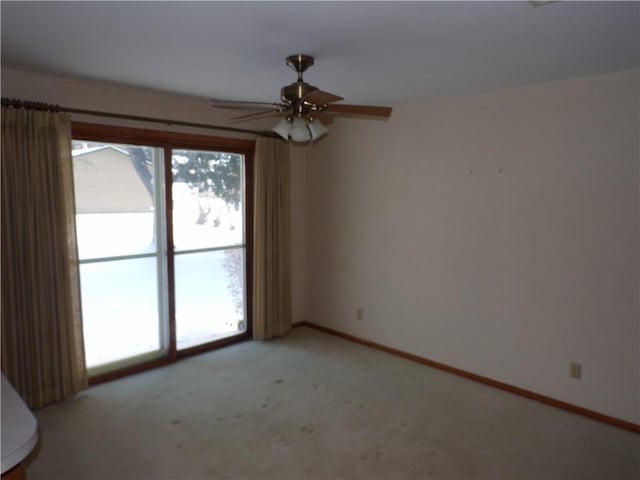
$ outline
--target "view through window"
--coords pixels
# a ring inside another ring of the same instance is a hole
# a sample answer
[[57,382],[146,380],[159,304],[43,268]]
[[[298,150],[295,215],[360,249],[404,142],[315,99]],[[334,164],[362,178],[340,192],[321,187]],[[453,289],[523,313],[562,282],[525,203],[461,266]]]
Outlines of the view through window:
[[242,155],[229,153],[186,150],[172,150],[173,233],[175,260],[175,289],[177,344],[179,349],[188,347],[243,331],[245,327],[244,298],[244,242],[242,186],[243,182]]

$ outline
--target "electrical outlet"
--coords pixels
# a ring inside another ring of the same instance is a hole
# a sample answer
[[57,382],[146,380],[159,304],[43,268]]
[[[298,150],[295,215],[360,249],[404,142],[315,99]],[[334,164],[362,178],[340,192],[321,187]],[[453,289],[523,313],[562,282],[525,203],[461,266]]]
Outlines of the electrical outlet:
[[356,311],[356,318],[359,320],[363,320],[364,317],[363,310],[362,308],[357,308]]
[[581,377],[581,369],[582,367],[580,363],[575,362],[571,361],[573,362],[570,362],[569,371],[569,376],[572,378],[576,379],[580,379]]

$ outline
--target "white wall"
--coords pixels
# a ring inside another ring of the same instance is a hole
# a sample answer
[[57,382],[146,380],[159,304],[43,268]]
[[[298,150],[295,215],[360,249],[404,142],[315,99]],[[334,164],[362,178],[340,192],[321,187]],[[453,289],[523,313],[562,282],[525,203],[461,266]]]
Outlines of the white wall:
[[[307,320],[631,422],[640,423],[640,252],[638,71],[630,71],[397,107],[389,121],[353,119],[336,121],[328,137],[307,151]],[[567,375],[570,360],[582,363],[582,380],[573,380]],[[364,320],[355,318],[358,306],[364,310]]]
[[[198,98],[152,91],[31,73],[9,69],[2,69],[2,96],[56,104],[69,108],[96,110],[125,114],[252,129],[269,129],[275,121],[271,118],[260,122],[229,123],[227,118],[241,114],[236,110],[224,110],[211,108],[207,99]],[[292,196],[292,230],[293,249],[292,253],[293,301],[293,321],[304,321],[304,261],[305,257],[304,242],[304,181],[305,177],[304,162],[305,152],[303,148],[292,148],[291,153],[291,175],[293,187]],[[72,120],[105,124],[130,126],[140,128],[175,131],[222,137],[255,138],[251,135],[229,133],[224,131],[173,126],[77,115],[72,115]]]

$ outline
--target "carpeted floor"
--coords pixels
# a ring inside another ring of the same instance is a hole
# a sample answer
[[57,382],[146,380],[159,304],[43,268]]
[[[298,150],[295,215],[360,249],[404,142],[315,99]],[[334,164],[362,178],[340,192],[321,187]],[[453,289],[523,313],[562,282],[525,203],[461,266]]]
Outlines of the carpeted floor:
[[26,464],[28,480],[125,479],[409,479],[587,479],[636,480],[640,478],[640,436],[309,329],[299,328],[283,338],[267,342],[248,342],[184,360],[170,366],[94,387],[73,399],[35,412],[40,425],[40,445]]

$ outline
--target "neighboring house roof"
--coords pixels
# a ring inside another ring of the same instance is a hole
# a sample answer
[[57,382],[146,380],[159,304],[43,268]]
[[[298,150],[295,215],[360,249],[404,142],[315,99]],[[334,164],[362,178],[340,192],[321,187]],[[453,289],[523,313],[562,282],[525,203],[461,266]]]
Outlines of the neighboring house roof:
[[112,145],[100,145],[102,146],[89,147],[78,149],[72,150],[72,154],[73,158],[88,154],[107,149],[111,149],[129,156],[127,151]]
[[109,145],[79,149],[72,151],[75,189],[76,214],[95,213],[125,213],[148,212],[152,210],[153,204],[152,195],[143,182],[128,152],[122,149]]

